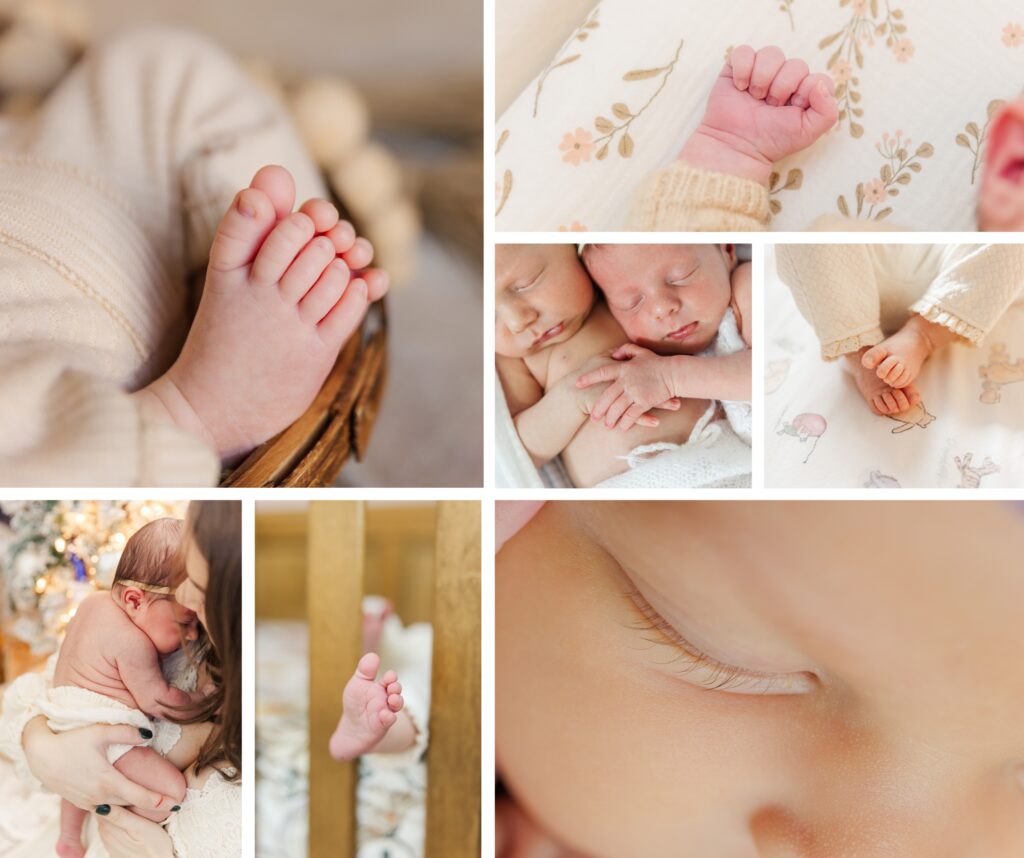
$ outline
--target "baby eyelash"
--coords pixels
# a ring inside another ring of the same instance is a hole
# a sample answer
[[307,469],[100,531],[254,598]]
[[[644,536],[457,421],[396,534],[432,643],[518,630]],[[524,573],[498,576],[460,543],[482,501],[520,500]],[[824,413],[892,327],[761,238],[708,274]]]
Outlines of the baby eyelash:
[[636,620],[630,627],[642,633],[645,640],[655,645],[670,647],[676,655],[669,663],[678,662],[678,673],[689,682],[706,689],[747,695],[779,695],[808,693],[817,686],[817,678],[808,672],[784,673],[772,673],[748,670],[724,663],[705,653],[688,641],[650,605],[637,588],[626,591],[627,601],[636,615]]

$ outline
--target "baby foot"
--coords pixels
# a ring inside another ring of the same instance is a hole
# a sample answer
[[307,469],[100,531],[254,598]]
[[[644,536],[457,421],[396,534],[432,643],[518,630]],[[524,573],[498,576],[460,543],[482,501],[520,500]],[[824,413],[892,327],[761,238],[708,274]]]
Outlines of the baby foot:
[[85,850],[82,844],[80,834],[77,838],[69,834],[61,834],[56,845],[56,854],[62,858],[84,858],[85,854]]
[[901,329],[877,345],[866,350],[861,359],[864,367],[875,371],[878,378],[895,388],[904,388],[917,378],[923,365],[937,346],[949,341],[954,335],[943,326],[929,322],[919,315],[913,314]]
[[921,396],[916,387],[911,383],[902,388],[894,388],[879,378],[874,370],[864,365],[863,356],[865,349],[857,353],[847,355],[847,363],[859,392],[875,413],[880,416],[885,416],[900,413],[920,402]]
[[394,671],[388,671],[379,679],[375,678],[380,665],[380,657],[375,653],[368,653],[360,659],[355,673],[346,685],[343,694],[343,713],[330,742],[330,753],[338,760],[351,760],[371,751],[378,745],[397,720],[397,714],[404,705],[400,684]]
[[240,192],[219,225],[212,249],[202,299],[182,352],[169,371],[143,391],[154,397],[174,422],[206,440],[229,465],[292,423],[309,406],[337,358],[340,349],[361,323],[369,304],[387,290],[387,276],[380,270],[365,270],[372,258],[372,247],[346,223],[339,223],[336,210],[324,200],[313,200],[294,213],[294,181],[282,167],[266,167]]
[[779,48],[770,46],[756,52],[748,45],[734,48],[712,89],[702,121],[679,155],[681,160],[708,170],[733,174],[767,185],[773,163],[810,146],[834,125],[838,117],[838,108],[833,96],[834,84],[829,74],[810,74],[807,63],[798,59],[787,60]]

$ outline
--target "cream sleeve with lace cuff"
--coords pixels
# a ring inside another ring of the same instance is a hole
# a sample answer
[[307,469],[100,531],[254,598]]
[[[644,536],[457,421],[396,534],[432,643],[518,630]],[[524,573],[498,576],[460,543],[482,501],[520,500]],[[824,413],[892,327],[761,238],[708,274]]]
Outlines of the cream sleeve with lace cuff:
[[728,174],[707,171],[678,161],[672,165],[651,175],[645,182],[635,200],[630,219],[630,228],[639,231],[760,231],[765,229],[769,218],[769,198],[767,188],[756,182]]

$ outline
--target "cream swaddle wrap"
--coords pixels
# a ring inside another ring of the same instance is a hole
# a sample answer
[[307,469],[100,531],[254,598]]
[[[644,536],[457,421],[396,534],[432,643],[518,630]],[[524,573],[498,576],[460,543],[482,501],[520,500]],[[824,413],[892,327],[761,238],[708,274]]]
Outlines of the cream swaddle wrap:
[[[20,750],[22,730],[29,720],[38,715],[46,715],[51,730],[58,732],[99,724],[117,725],[124,724],[152,730],[153,738],[138,746],[110,745],[107,752],[108,761],[113,763],[134,747],[151,747],[164,756],[176,745],[181,736],[181,725],[158,718],[151,719],[142,712],[104,695],[72,686],[52,687],[52,680],[59,652],[51,656],[43,672],[23,674],[13,681],[5,692],[0,717],[0,752],[12,759],[21,780],[31,787],[43,788],[37,779],[32,775]],[[184,649],[164,657],[161,662],[162,673],[168,682],[184,691],[194,691],[197,686],[197,667]]]

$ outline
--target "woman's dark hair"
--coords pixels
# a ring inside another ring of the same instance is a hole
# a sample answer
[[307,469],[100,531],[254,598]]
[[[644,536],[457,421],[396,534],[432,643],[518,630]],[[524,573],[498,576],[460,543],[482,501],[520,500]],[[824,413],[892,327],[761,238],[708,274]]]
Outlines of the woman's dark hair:
[[241,605],[241,501],[192,501],[188,507],[182,551],[187,552],[191,544],[208,563],[209,575],[204,601],[205,625],[210,645],[206,658],[206,666],[215,689],[198,708],[179,723],[197,723],[213,720],[214,727],[200,751],[195,764],[196,772],[212,765],[228,777],[220,766],[229,765],[234,771],[228,779],[237,781],[241,775],[241,743],[242,723],[241,672],[242,640]]

